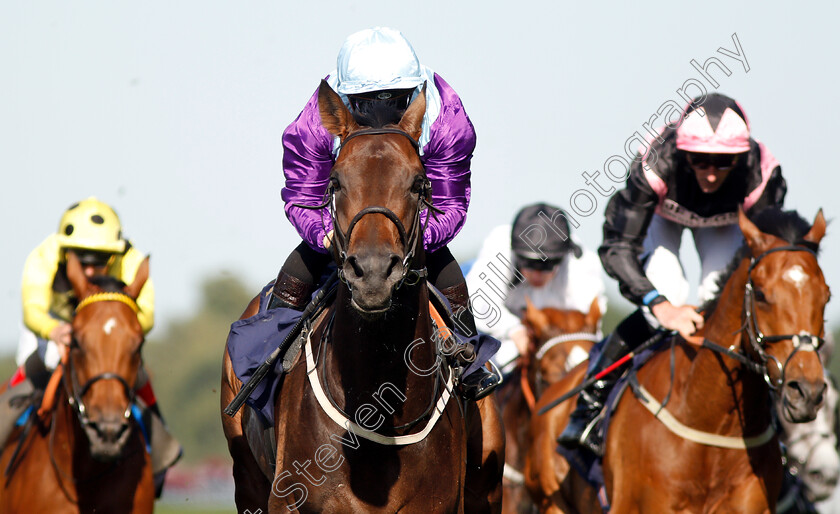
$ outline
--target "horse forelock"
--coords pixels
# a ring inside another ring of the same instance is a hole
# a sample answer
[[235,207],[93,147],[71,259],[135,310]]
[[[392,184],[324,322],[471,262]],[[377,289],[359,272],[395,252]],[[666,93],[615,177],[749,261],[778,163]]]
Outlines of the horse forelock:
[[[768,207],[750,217],[751,220],[761,232],[772,235],[781,239],[791,245],[802,246],[811,250],[818,254],[819,250],[819,245],[803,239],[812,226],[794,210],[785,210],[775,207]],[[715,297],[700,306],[707,319],[715,309],[725,285],[739,266],[742,260],[750,256],[750,248],[744,243],[737,251],[730,262],[721,272],[716,281],[717,291]]]
[[116,278],[109,275],[98,275],[100,276],[95,276],[88,279],[90,283],[98,288],[103,292],[123,292],[126,286],[124,282]]
[[352,113],[355,121],[361,126],[371,128],[383,128],[389,125],[398,125],[406,109],[401,109],[387,102],[380,101],[378,102],[367,102],[360,104],[360,108]]

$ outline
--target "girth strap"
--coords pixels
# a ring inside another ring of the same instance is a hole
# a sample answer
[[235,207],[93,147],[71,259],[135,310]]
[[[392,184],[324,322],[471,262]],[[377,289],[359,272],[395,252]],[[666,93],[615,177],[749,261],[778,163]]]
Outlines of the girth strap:
[[683,424],[678,420],[653,397],[639,382],[632,385],[638,401],[673,433],[684,439],[709,446],[734,449],[746,449],[760,446],[765,444],[773,438],[776,432],[771,423],[763,432],[756,436],[744,438],[740,437],[726,436],[699,431]]

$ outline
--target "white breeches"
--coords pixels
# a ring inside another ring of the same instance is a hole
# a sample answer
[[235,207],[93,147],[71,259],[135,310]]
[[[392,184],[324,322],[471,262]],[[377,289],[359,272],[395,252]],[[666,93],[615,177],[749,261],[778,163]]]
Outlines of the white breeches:
[[60,360],[60,356],[56,342],[38,337],[35,333],[28,329],[25,325],[21,324],[21,328],[19,342],[16,355],[16,362],[18,366],[22,366],[28,357],[37,351],[48,370],[53,370],[58,364]]
[[743,237],[738,225],[718,227],[688,228],[668,220],[655,214],[648,229],[642,257],[646,274],[654,287],[674,305],[684,305],[688,300],[690,286],[679,258],[683,229],[691,230],[700,260],[701,269],[698,296],[699,304],[712,299],[718,291],[717,281],[721,272],[729,264],[738,248],[743,244]]

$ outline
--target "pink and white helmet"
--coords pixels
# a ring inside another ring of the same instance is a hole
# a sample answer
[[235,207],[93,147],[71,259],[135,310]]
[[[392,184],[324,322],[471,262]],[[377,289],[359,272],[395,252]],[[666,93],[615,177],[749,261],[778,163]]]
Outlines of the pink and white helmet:
[[734,100],[722,94],[713,93],[705,96],[701,103],[699,97],[693,100],[686,109],[686,113],[681,123],[677,129],[676,145],[678,149],[690,152],[721,154],[735,154],[750,151],[750,131],[748,119],[738,103]]

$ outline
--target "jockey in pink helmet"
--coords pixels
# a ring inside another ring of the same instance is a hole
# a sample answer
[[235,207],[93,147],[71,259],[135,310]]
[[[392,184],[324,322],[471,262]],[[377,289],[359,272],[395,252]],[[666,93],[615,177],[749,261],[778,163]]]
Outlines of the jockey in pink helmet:
[[[378,27],[360,31],[349,36],[339,52],[336,69],[326,79],[355,116],[364,116],[376,103],[394,107],[394,112],[401,115],[425,83],[427,104],[418,150],[431,184],[433,204],[445,213],[431,217],[424,233],[424,241],[429,279],[448,299],[463,325],[475,333],[474,321],[467,307],[468,293],[463,275],[447,245],[463,227],[470,198],[471,161],[476,139],[474,128],[456,92],[439,75],[420,63],[412,46],[398,30]],[[303,240],[286,260],[275,283],[273,304],[302,310],[308,302],[318,279],[332,258],[329,249],[333,223],[327,209],[305,209],[295,204],[318,205],[322,203],[340,144],[321,124],[316,90],[300,114],[286,129],[283,135],[285,186],[282,191],[286,214]],[[477,399],[487,394],[498,384],[497,377],[482,369],[463,380],[465,397]]]
[[[609,366],[649,337],[660,327],[688,336],[703,326],[703,317],[687,302],[689,285],[678,257],[683,230],[691,230],[700,259],[701,277],[698,293],[701,301],[710,300],[717,293],[719,276],[744,241],[737,222],[739,205],[750,215],[770,206],[782,206],[787,187],[778,162],[764,145],[751,137],[748,119],[738,102],[726,96],[715,93],[693,100],[684,111],[679,123],[664,127],[645,153],[633,161],[625,188],[614,195],[606,207],[603,244],[598,251],[607,274],[618,280],[621,293],[640,308],[619,324],[606,342],[598,359],[590,363],[591,376]],[[600,441],[582,440],[587,426],[601,407],[611,386],[621,373],[617,371],[579,396],[578,405],[558,442],[566,446],[584,444],[594,451],[599,449]]]

